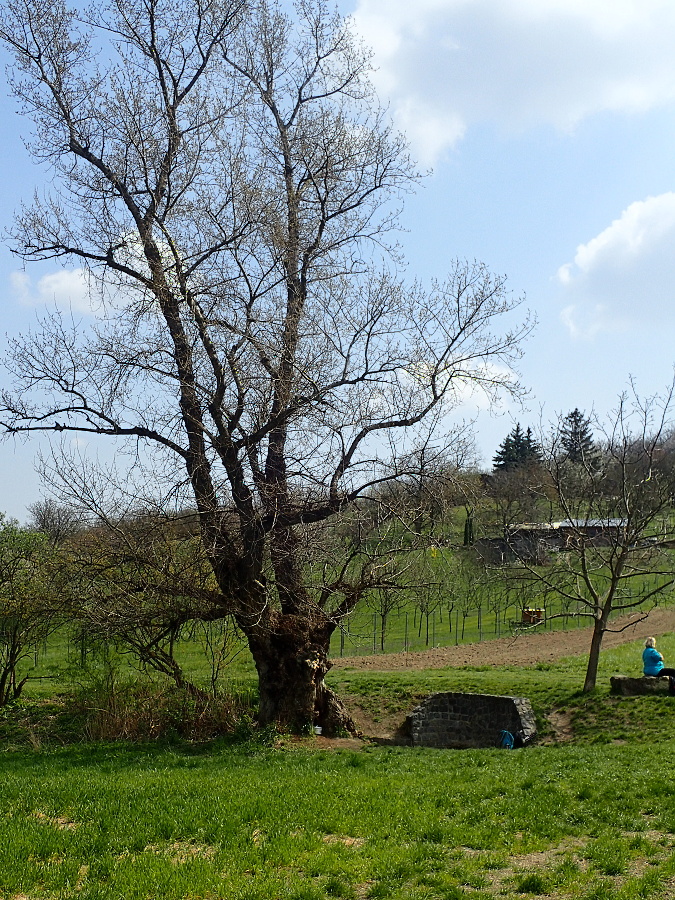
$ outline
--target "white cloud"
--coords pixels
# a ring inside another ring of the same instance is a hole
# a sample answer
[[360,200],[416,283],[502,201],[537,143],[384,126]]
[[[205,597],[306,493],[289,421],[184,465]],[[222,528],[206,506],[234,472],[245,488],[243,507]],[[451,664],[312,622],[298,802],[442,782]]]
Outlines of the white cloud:
[[572,304],[564,308],[560,314],[560,319],[568,331],[570,336],[574,340],[592,340],[602,334],[624,332],[628,330],[630,324],[625,320],[613,315],[610,309],[606,304],[599,303],[594,305]]
[[439,158],[447,147],[455,145],[464,135],[466,127],[460,116],[449,115],[441,119],[431,104],[424,101],[417,101],[410,98],[399,103],[396,111],[398,127],[406,134],[411,145],[417,149],[416,156],[421,163],[430,165]]
[[353,19],[358,30],[375,52],[376,84],[382,96],[389,98],[401,125],[407,127],[415,152],[423,162],[431,162],[455,145],[472,125],[487,121],[514,130],[545,124],[569,131],[585,118],[601,111],[641,112],[675,100],[675,4],[670,0],[417,0],[358,0]]
[[100,298],[93,293],[89,278],[85,270],[81,268],[63,269],[41,276],[36,282],[24,271],[15,271],[10,274],[10,282],[13,294],[25,306],[56,306],[63,309],[70,309],[78,313],[93,314],[98,306]]
[[504,365],[492,362],[486,362],[475,367],[476,378],[469,378],[460,379],[454,382],[450,400],[452,406],[470,415],[483,411],[493,412],[498,409],[502,412],[512,406],[512,400],[507,392],[495,390],[494,385],[510,383],[515,385],[518,380],[517,373],[511,368]]
[[560,266],[556,277],[568,302],[560,315],[572,338],[592,338],[603,332],[622,330],[660,323],[662,328],[671,317],[675,299],[675,191],[631,203],[609,226],[588,242],[578,246],[573,261]]
[[675,227],[675,192],[667,192],[661,195],[630,204],[611,225],[586,244],[581,244],[577,249],[573,264],[566,264],[559,269],[558,276],[562,284],[568,284],[580,276],[587,276],[604,265],[625,267],[651,253],[663,243],[671,244]]

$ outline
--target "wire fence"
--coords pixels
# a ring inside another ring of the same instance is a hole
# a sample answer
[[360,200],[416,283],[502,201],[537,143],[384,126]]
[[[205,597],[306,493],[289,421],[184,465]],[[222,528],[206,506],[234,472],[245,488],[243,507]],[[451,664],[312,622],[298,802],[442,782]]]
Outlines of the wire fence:
[[367,608],[354,614],[333,636],[331,650],[333,656],[347,657],[387,653],[421,651],[427,649],[479,642],[526,632],[576,629],[590,626],[593,621],[582,601],[564,604],[549,601],[545,605],[528,607],[515,603],[495,607],[481,606],[468,609],[457,605],[442,607],[426,612],[411,608],[392,611],[384,615]]

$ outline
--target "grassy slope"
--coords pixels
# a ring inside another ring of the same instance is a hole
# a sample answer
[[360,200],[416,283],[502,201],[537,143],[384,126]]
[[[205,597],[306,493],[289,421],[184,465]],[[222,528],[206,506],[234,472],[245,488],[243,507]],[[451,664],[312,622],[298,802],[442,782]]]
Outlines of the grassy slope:
[[[545,737],[550,734],[549,715],[552,710],[568,716],[576,740],[585,743],[604,743],[619,740],[639,744],[649,741],[675,740],[675,701],[666,696],[620,698],[609,696],[609,680],[612,673],[640,674],[642,642],[637,641],[603,652],[601,656],[597,691],[589,695],[580,694],[586,663],[585,657],[572,657],[553,664],[541,664],[531,667],[470,667],[435,670],[382,672],[346,668],[332,671],[329,675],[330,684],[375,722],[398,723],[419,700],[433,691],[457,691],[525,696],[530,699],[537,715],[540,730]],[[675,635],[664,635],[658,641],[666,659],[675,659]]]

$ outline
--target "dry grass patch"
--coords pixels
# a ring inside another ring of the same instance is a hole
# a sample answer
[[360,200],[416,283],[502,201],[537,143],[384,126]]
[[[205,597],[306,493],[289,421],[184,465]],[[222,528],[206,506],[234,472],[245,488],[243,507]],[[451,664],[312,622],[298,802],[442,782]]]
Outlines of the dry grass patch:
[[145,851],[164,856],[175,865],[183,864],[197,858],[204,859],[212,859],[216,853],[216,848],[211,845],[200,844],[190,841],[175,841],[167,845],[151,844],[145,847]]
[[[624,872],[614,874],[603,870],[602,862],[594,858],[594,842],[580,839],[568,839],[549,849],[511,856],[508,865],[486,865],[483,873],[489,882],[485,889],[492,897],[519,895],[541,895],[556,900],[580,897],[579,890],[586,891],[600,879],[605,886],[602,897],[629,896],[631,882],[643,878],[671,857],[675,844],[675,835],[652,830],[648,832],[626,832],[616,837],[641,845],[635,848],[636,856],[626,859]],[[659,897],[675,897],[675,877],[660,883]],[[486,863],[490,854],[465,848],[465,854]],[[647,896],[640,893],[635,896]]]
[[31,816],[44,824],[48,824],[60,830],[73,830],[79,827],[81,823],[74,822],[66,817],[58,816],[51,816],[41,811],[34,811]]
[[345,835],[326,834],[322,839],[324,843],[331,844],[339,843],[346,847],[357,848],[362,846],[365,842],[364,838],[358,838]]

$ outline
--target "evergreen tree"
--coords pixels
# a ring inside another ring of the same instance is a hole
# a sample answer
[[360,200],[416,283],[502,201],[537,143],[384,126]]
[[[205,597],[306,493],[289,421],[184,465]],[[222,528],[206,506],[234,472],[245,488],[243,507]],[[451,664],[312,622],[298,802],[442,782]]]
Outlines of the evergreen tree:
[[507,471],[524,465],[541,463],[541,451],[533,436],[530,428],[524,433],[519,422],[513,429],[506,437],[500,446],[493,460],[493,466],[496,471]]
[[528,427],[525,437],[523,458],[522,461],[528,464],[539,464],[542,460],[540,447],[534,439],[532,433],[531,428]]
[[464,526],[464,535],[463,542],[464,546],[468,546],[474,544],[474,525],[473,516],[469,513],[467,513]]
[[594,443],[589,418],[584,416],[580,409],[576,408],[562,420],[560,431],[560,443],[565,452],[565,456],[572,462],[578,463],[592,461],[597,454],[597,450]]
[[497,452],[493,458],[493,466],[495,470],[504,471],[513,468],[516,464],[516,454],[514,446],[514,440],[510,432],[502,442]]

